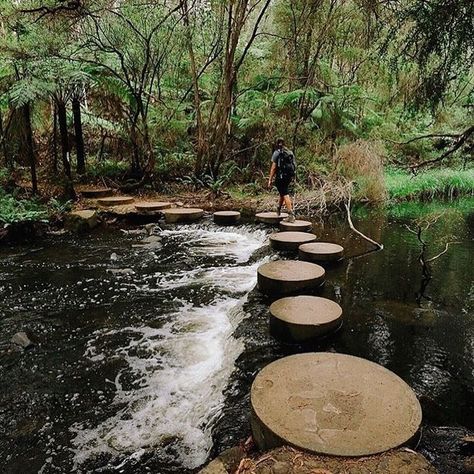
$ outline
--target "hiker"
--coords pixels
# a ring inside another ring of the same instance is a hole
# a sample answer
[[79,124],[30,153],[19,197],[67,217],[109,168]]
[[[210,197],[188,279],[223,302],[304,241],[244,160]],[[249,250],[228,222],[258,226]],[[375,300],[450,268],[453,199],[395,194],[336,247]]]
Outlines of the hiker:
[[289,194],[289,187],[296,174],[296,164],[293,152],[288,149],[284,146],[284,140],[280,137],[276,143],[276,149],[272,156],[272,161],[268,183],[268,189],[271,189],[274,176],[275,178],[275,185],[279,193],[279,202],[276,214],[281,215],[281,209],[284,203],[289,215],[287,221],[290,222],[294,222],[295,220],[292,203]]

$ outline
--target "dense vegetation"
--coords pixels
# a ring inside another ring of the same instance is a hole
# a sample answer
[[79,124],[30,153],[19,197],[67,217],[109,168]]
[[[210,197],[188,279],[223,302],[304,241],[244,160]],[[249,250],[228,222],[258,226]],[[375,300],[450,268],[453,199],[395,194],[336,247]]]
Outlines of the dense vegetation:
[[0,0],[0,161],[2,168],[2,202],[10,200],[11,193],[21,194],[17,187],[43,197],[61,194],[68,199],[75,199],[74,183],[100,181],[127,191],[143,188],[171,192],[175,186],[207,187],[218,193],[223,187],[233,187],[244,193],[260,193],[275,137],[283,136],[298,158],[299,183],[303,189],[338,196],[334,190],[343,182],[356,183],[351,189],[356,199],[373,202],[393,198],[473,194],[474,80],[474,3],[470,0],[412,0],[372,2],[361,0],[175,0],[110,2],[106,0]]

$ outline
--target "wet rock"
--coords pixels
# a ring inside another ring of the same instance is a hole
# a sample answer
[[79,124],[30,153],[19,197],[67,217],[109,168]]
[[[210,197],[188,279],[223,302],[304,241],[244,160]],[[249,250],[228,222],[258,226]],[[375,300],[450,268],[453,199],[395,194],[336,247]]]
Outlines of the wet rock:
[[77,211],[73,211],[66,215],[65,222],[65,228],[70,231],[77,233],[83,233],[88,231],[94,228],[99,224],[98,215],[96,211],[92,210],[81,210]]
[[240,462],[244,458],[246,454],[244,450],[241,446],[237,446],[226,450],[221,453],[216,459],[211,462],[198,473],[201,474],[227,474],[231,472],[235,472],[239,466]]
[[107,269],[107,272],[111,273],[115,275],[132,275],[136,273],[130,268],[119,268],[117,269]]
[[464,473],[469,474],[474,474],[474,456],[470,456],[464,461],[464,465],[463,467],[464,469]]
[[17,333],[11,338],[11,342],[21,347],[26,350],[32,348],[35,344],[31,341],[26,333],[22,331]]
[[117,261],[119,257],[118,256],[114,251],[110,256],[110,260],[113,261]]

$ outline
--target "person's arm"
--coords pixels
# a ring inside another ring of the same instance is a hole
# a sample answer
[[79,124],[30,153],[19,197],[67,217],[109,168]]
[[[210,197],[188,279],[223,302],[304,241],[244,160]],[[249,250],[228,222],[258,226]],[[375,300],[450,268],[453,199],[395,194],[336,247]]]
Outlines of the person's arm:
[[268,182],[268,189],[270,189],[272,185],[273,179],[276,172],[277,166],[277,164],[276,163],[272,161],[269,177]]

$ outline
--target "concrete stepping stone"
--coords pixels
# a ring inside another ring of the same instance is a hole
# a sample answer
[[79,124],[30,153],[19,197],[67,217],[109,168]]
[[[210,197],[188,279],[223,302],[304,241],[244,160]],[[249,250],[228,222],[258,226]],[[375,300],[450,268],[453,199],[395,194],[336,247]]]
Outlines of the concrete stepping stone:
[[270,225],[275,225],[279,224],[279,222],[288,217],[288,214],[283,212],[279,215],[275,212],[260,212],[255,215],[255,217],[256,221],[262,223]]
[[129,196],[113,196],[111,197],[106,197],[98,199],[97,198],[97,202],[99,205],[106,206],[117,206],[121,205],[130,204],[134,202],[134,198]]
[[336,261],[343,258],[344,248],[337,244],[325,242],[314,242],[312,243],[306,243],[300,246],[298,250],[299,255],[302,259],[307,261],[324,262]]
[[307,243],[316,241],[316,235],[306,232],[300,232],[286,231],[282,232],[273,233],[270,237],[270,241],[272,248],[276,250],[287,251],[297,251],[300,245]]
[[137,211],[142,212],[147,212],[160,211],[166,209],[171,208],[171,203],[169,202],[152,201],[148,202],[140,202],[135,204],[135,207]]
[[296,220],[293,222],[288,222],[284,220],[283,220],[279,223],[279,227],[280,231],[292,231],[307,232],[311,231],[312,227],[312,223],[310,221],[302,220]]
[[218,211],[213,214],[213,218],[214,222],[215,223],[219,225],[231,225],[236,224],[240,221],[241,215],[241,213],[237,211]]
[[271,304],[270,309],[270,329],[273,336],[286,342],[291,342],[295,343],[308,341],[335,331],[342,325],[342,309],[339,304],[331,300],[322,297],[306,296],[287,297],[280,299]]
[[203,217],[204,213],[204,209],[194,208],[172,208],[164,210],[165,219],[166,223],[185,223],[194,222],[198,220]]
[[397,375],[381,366],[370,361],[349,355],[329,353],[308,353],[289,356],[271,363],[262,369],[254,380],[251,390],[252,420],[253,437],[259,448],[263,450],[286,444],[315,453],[339,456],[365,456],[384,452],[405,444],[414,438],[419,429],[422,417],[421,406],[412,389]]
[[268,295],[288,295],[314,289],[321,285],[324,280],[325,270],[321,266],[311,263],[292,260],[279,260],[262,264],[257,271],[257,275],[258,287],[260,291]]
[[113,190],[109,188],[93,187],[85,187],[83,188],[79,188],[78,191],[84,198],[90,198],[94,199],[99,198],[106,197],[110,196],[113,192]]

